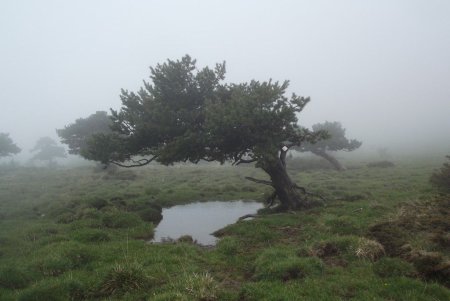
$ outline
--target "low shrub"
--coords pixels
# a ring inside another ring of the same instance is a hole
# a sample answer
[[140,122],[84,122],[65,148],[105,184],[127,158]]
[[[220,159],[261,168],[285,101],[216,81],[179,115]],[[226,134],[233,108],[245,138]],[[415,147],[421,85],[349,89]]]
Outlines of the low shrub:
[[104,215],[102,219],[102,221],[103,225],[109,228],[126,228],[133,227],[137,226],[141,224],[141,220],[137,215],[130,213],[116,211],[118,212],[109,212]]
[[138,212],[138,214],[144,222],[151,222],[155,225],[159,224],[163,217],[161,211],[154,208],[147,208],[143,210]]

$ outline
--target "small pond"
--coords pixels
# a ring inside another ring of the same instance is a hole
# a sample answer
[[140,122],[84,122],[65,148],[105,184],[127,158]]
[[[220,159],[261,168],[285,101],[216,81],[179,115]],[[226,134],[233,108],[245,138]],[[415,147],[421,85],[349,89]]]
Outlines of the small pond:
[[211,233],[237,221],[239,217],[248,214],[254,214],[259,209],[263,207],[262,203],[251,201],[211,201],[207,202],[200,202],[174,206],[169,208],[165,208],[162,212],[163,218],[155,230],[155,237],[153,241],[160,242],[167,238],[176,239],[183,235],[189,235],[200,244],[205,245],[214,245],[217,239]]

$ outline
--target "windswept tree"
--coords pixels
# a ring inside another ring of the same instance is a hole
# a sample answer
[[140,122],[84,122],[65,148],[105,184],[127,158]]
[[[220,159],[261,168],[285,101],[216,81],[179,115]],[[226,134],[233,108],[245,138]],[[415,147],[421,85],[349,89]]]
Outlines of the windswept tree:
[[295,149],[302,152],[311,152],[314,154],[323,158],[332,164],[335,169],[340,171],[345,169],[340,163],[330,152],[342,151],[346,151],[350,152],[358,148],[362,145],[362,142],[354,139],[350,140],[345,136],[345,130],[339,122],[327,122],[316,124],[312,126],[313,132],[317,133],[322,132],[328,132],[328,138],[322,140],[315,143],[305,143]]
[[82,153],[86,151],[87,145],[87,141],[93,134],[104,133],[111,133],[111,127],[112,123],[111,116],[108,116],[107,112],[103,111],[98,111],[94,114],[93,114],[86,118],[79,118],[73,123],[64,127],[63,129],[56,129],[58,135],[61,139],[61,142],[68,145],[69,149],[69,154],[81,155]]
[[36,153],[32,158],[32,160],[47,161],[49,166],[55,165],[54,159],[59,158],[65,158],[66,154],[64,148],[60,146],[58,146],[56,142],[52,138],[48,137],[43,137],[37,140],[35,147],[31,151]]
[[322,132],[312,132],[298,125],[297,114],[301,112],[310,99],[293,94],[289,97],[285,96],[288,83],[250,81],[249,83],[235,84],[223,84],[225,73],[225,63],[217,64],[214,69],[206,67],[200,70],[196,69],[196,61],[185,55],[181,60],[174,61],[170,60],[151,69],[150,82],[144,82],[144,86],[136,93],[123,90],[121,95],[122,107],[120,111],[112,111],[113,133],[94,134],[87,142],[88,148],[81,154],[87,159],[129,167],[146,165],[153,161],[168,165],[177,162],[217,161],[221,163],[230,162],[234,164],[253,163],[269,175],[270,180],[249,179],[274,187],[274,192],[269,199],[279,198],[281,210],[304,208],[310,206],[305,189],[295,184],[287,174],[285,158],[289,148],[300,145],[305,142],[313,143],[323,136]]
[[19,153],[21,150],[13,141],[9,136],[9,134],[5,133],[0,133],[0,157],[4,157]]

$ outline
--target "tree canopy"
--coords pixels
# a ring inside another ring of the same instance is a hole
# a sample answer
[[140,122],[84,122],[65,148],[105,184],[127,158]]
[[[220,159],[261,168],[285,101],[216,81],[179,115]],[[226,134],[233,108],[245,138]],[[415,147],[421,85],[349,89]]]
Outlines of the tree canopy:
[[65,158],[66,154],[64,148],[60,146],[57,146],[56,141],[49,137],[43,137],[37,140],[35,147],[31,151],[36,153],[31,160],[35,160],[48,161],[50,165],[54,159],[59,158]]
[[73,123],[64,127],[63,129],[57,129],[57,133],[61,139],[61,142],[68,145],[69,149],[69,154],[74,154],[78,155],[86,151],[87,147],[87,140],[90,139],[93,134],[100,133],[111,133],[111,129],[112,121],[110,116],[104,111],[98,111],[94,114],[93,114],[86,118],[79,118]]
[[312,143],[324,136],[322,131],[312,132],[298,125],[297,115],[311,99],[293,94],[289,97],[285,96],[288,85],[287,81],[282,83],[270,81],[262,82],[252,80],[250,83],[230,84],[223,83],[225,76],[225,63],[218,64],[212,69],[208,67],[197,69],[196,61],[185,55],[181,60],[174,61],[170,60],[151,69],[150,82],[144,82],[144,86],[137,93],[121,90],[122,109],[118,111],[112,110],[112,133],[95,133],[87,142],[88,148],[81,154],[87,159],[124,166],[143,166],[155,160],[163,164],[170,164],[181,161],[197,163],[201,160],[225,162],[236,164],[255,162],[257,167],[261,168],[268,173],[272,181],[259,181],[275,187],[275,193],[285,207],[300,207],[305,204],[299,195],[285,170],[285,156],[289,148],[307,141]]
[[330,156],[329,152],[341,151],[352,151],[358,148],[362,145],[362,142],[355,139],[349,140],[345,135],[345,128],[343,128],[340,122],[329,122],[327,121],[323,123],[318,123],[312,126],[313,132],[326,132],[329,136],[325,139],[323,139],[314,143],[305,143],[295,149],[304,152],[311,152],[317,155],[322,157],[330,162],[336,169],[341,170],[343,169],[342,165],[331,155]]
[[9,136],[9,134],[5,133],[0,133],[0,157],[3,157],[19,153],[21,150],[13,141]]

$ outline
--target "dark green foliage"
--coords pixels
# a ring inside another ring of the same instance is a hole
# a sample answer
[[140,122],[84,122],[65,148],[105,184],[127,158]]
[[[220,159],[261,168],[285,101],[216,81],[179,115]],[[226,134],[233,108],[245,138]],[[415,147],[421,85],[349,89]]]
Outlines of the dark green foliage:
[[[113,133],[107,134],[95,134],[88,142],[88,150],[82,154],[85,158],[104,162],[121,162],[129,160],[135,155],[148,156],[164,164],[169,164],[180,161],[190,161],[196,163],[201,159],[223,161],[237,161],[245,156],[250,159],[261,160],[269,155],[275,157],[284,140],[296,145],[310,137],[308,130],[298,127],[296,114],[309,102],[309,98],[305,98],[294,95],[289,99],[284,95],[289,83],[258,82],[254,81],[249,83],[225,85],[221,83],[225,74],[225,64],[217,64],[215,69],[205,68],[198,71],[195,60],[187,56],[178,61],[169,61],[151,68],[151,83],[147,83],[137,94],[123,90],[121,96],[123,107],[121,111],[112,111]],[[146,164],[149,160],[144,159],[134,162],[138,165]]]
[[129,167],[146,165],[154,161],[167,165],[179,162],[217,161],[223,163],[228,161],[236,164],[256,162],[256,166],[261,168],[269,174],[276,190],[276,195],[282,204],[282,209],[308,207],[307,201],[301,198],[297,191],[292,189],[293,184],[286,171],[284,158],[288,147],[295,146],[307,141],[312,143],[324,137],[324,131],[313,132],[299,126],[297,116],[311,99],[292,94],[291,98],[285,96],[289,83],[252,81],[248,83],[236,84],[224,84],[225,70],[225,63],[216,65],[214,69],[206,67],[199,70],[196,66],[196,62],[187,55],[180,60],[166,62],[151,69],[150,82],[144,82],[144,86],[136,93],[122,90],[122,108],[118,111],[112,111],[112,133],[96,133],[86,140],[86,147],[79,153],[86,159]]
[[107,112],[102,111],[98,111],[94,114],[93,114],[86,118],[79,118],[72,124],[65,126],[64,129],[58,129],[57,133],[61,139],[61,142],[68,145],[70,154],[81,154],[86,151],[87,142],[93,134],[100,133],[110,133],[111,131],[110,127],[112,123],[111,117],[107,115]]
[[362,142],[354,139],[350,140],[345,137],[345,130],[342,126],[340,122],[329,122],[327,121],[323,123],[318,123],[312,126],[313,132],[326,131],[328,134],[328,139],[324,139],[313,144],[309,143],[306,143],[301,146],[300,151],[322,152],[333,151],[353,151],[361,146]]
[[154,208],[147,208],[143,210],[138,212],[138,214],[144,222],[151,222],[155,225],[156,225],[161,221],[163,217],[161,211]]
[[36,143],[35,147],[30,151],[36,152],[32,159],[32,160],[36,160],[47,161],[51,164],[55,158],[65,158],[66,156],[64,148],[57,145],[55,141],[49,137],[41,137]]
[[373,269],[374,273],[381,277],[392,277],[409,276],[413,276],[415,271],[413,266],[409,263],[403,260],[398,258],[384,257],[377,261],[373,265]]
[[5,133],[0,133],[0,158],[2,157],[11,155],[19,153],[21,149],[15,145],[13,141],[9,136],[9,134]]
[[[450,162],[449,164],[448,162],[443,164],[443,165],[439,171],[434,172],[430,178],[430,182],[436,187],[443,192],[448,193],[450,193]],[[446,157],[450,160],[450,155]]]

